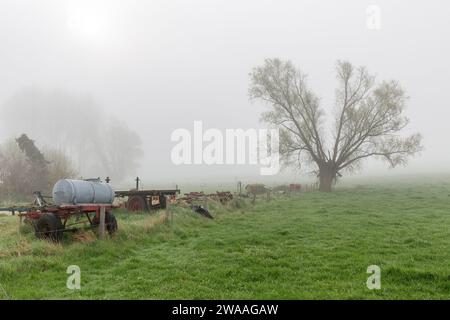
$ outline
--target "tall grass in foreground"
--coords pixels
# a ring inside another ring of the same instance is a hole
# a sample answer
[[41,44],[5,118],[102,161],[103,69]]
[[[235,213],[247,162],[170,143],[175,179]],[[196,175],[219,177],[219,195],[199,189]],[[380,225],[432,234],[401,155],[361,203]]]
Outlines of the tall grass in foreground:
[[[254,206],[246,199],[226,206],[210,201],[209,208],[216,219],[206,219],[187,208],[173,206],[171,215],[164,212],[131,214],[120,210],[116,212],[120,229],[115,237],[99,241],[91,230],[66,235],[61,245],[35,239],[31,231],[23,230],[19,231],[17,217],[0,216],[0,283],[7,295],[0,290],[0,298],[125,299],[165,299],[169,298],[196,299],[212,298],[261,299],[267,298],[308,299],[326,298],[337,299],[406,299],[449,299],[450,293],[450,181],[446,180],[427,184],[397,184],[370,186],[356,185],[350,188],[340,188],[332,194],[310,193],[293,196],[278,196],[269,202],[259,198]],[[66,270],[69,265],[77,265],[81,268],[82,290],[73,291],[66,288]],[[381,267],[382,290],[370,290],[366,288],[367,267],[374,264]]]

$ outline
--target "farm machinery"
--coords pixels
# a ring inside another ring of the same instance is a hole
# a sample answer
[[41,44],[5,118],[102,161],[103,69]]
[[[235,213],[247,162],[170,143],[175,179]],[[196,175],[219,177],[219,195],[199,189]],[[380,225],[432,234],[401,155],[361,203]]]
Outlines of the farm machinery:
[[127,197],[125,204],[125,208],[131,211],[149,211],[159,209],[165,209],[167,206],[167,200],[172,201],[176,199],[177,194],[180,194],[180,190],[178,188],[171,190],[139,190],[139,184],[140,180],[138,176],[135,181],[136,181],[136,188],[131,190],[125,191],[115,191],[115,196],[119,198],[123,198]]
[[206,194],[203,192],[192,192],[184,194],[184,197],[178,199],[178,202],[188,205],[195,212],[209,219],[213,219],[213,217],[210,213],[208,209],[208,200],[212,200],[222,203],[220,204],[225,204],[229,201],[233,199],[232,193],[227,191],[223,192],[216,191],[218,192],[211,194]]
[[150,211],[158,209],[166,209],[168,201],[172,203],[180,203],[189,205],[193,211],[198,213],[208,218],[213,218],[206,207],[196,203],[201,202],[206,203],[208,199],[214,200],[224,204],[233,198],[232,192],[217,192],[213,194],[206,194],[202,192],[192,192],[184,194],[184,197],[178,198],[177,197],[180,193],[178,186],[174,189],[158,190],[141,190],[139,187],[140,180],[138,176],[136,179],[136,188],[128,191],[115,191],[115,196],[118,198],[126,199],[123,206],[130,211]]
[[89,224],[89,228],[99,228],[100,234],[102,234],[106,231],[111,235],[115,233],[118,227],[116,218],[111,210],[117,206],[112,205],[114,198],[114,193],[109,185],[102,183],[98,180],[68,180],[64,179],[57,182],[53,189],[53,202],[48,201],[49,197],[44,196],[39,192],[34,192],[34,202],[29,206],[25,206],[4,208],[0,208],[0,211],[9,211],[13,214],[17,214],[20,218],[20,222],[26,223],[32,226],[38,238],[46,239],[58,242],[61,240],[64,232],[73,232],[79,230],[77,226]]
[[[62,239],[64,232],[73,232],[79,230],[81,226],[93,229],[98,229],[101,236],[107,231],[111,236],[118,230],[118,223],[112,211],[115,208],[125,207],[128,211],[152,211],[158,209],[165,209],[168,202],[187,205],[195,212],[212,219],[213,217],[208,210],[208,201],[212,200],[224,204],[233,199],[233,194],[227,191],[208,194],[201,192],[184,193],[184,197],[176,198],[180,193],[179,188],[160,190],[140,190],[139,185],[140,179],[136,177],[136,189],[124,191],[114,191],[109,184],[110,179],[106,178],[106,183],[101,182],[99,178],[95,179],[80,180],[62,179],[53,186],[52,197],[44,196],[39,192],[34,192],[34,200],[29,206],[16,206],[5,208],[0,208],[0,211],[8,211],[20,217],[20,221],[32,226],[37,237],[58,242]],[[121,198],[125,200],[124,206],[114,205],[114,201]]]
[[223,191],[221,192],[217,191],[216,193],[210,194],[206,194],[203,192],[192,192],[184,194],[184,197],[180,198],[179,200],[187,203],[190,204],[194,201],[204,200],[202,201],[204,201],[208,199],[214,200],[219,202],[222,204],[224,204],[233,199],[233,195],[231,192],[227,191]]
[[206,194],[203,192],[191,192],[183,195],[185,196],[177,199],[177,197],[180,193],[178,186],[174,189],[150,190],[141,190],[139,184],[141,180],[138,176],[136,179],[136,188],[131,190],[123,191],[115,191],[115,196],[120,199],[126,199],[123,206],[130,211],[150,211],[158,209],[165,209],[167,206],[167,201],[172,202],[181,202],[190,204],[194,201],[209,199],[217,201],[223,204],[233,199],[232,193],[227,191],[223,192],[218,192],[211,194]]

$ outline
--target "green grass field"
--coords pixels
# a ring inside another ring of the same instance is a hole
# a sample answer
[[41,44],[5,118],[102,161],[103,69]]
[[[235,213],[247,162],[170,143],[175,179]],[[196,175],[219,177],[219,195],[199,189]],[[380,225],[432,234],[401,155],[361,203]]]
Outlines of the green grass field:
[[[97,240],[90,231],[66,236],[63,243],[58,245],[35,239],[33,233],[18,230],[18,217],[0,216],[0,298],[9,299],[222,299],[450,299],[450,179],[441,181],[419,184],[395,184],[343,187],[331,194],[309,193],[293,196],[279,196],[268,202],[260,198],[254,206],[246,200],[237,208],[210,204],[215,220],[205,219],[183,208],[174,208],[173,220],[166,220],[163,212],[156,214],[131,214],[116,211],[120,230],[113,239]],[[66,288],[66,270],[69,265],[78,265],[81,269],[81,290],[73,291]],[[366,286],[368,265],[378,265],[381,269],[381,290],[369,290]]]

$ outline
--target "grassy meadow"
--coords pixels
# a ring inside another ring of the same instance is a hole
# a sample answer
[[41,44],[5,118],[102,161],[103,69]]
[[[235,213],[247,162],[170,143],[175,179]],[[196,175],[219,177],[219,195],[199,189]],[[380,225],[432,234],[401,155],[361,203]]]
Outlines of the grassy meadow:
[[[115,237],[99,241],[90,230],[67,235],[60,245],[36,239],[30,230],[24,227],[18,228],[18,217],[0,216],[0,299],[311,299],[450,299],[450,178],[421,183],[375,183],[370,186],[356,184],[339,188],[330,195],[316,192],[275,196],[270,202],[259,198],[254,206],[246,199],[224,206],[211,202],[209,206],[215,220],[206,219],[183,207],[172,207],[172,217],[163,212],[132,214],[119,210],[115,213],[119,224],[119,231]],[[69,265],[78,265],[81,269],[81,290],[66,289],[66,270]],[[381,290],[369,290],[366,286],[368,265],[378,265],[381,269]]]

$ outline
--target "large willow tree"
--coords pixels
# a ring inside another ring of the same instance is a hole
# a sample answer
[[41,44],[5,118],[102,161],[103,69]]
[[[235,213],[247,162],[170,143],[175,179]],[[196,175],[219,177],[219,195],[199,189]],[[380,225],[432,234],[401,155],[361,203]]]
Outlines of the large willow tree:
[[410,120],[403,114],[406,98],[404,91],[396,81],[375,82],[375,78],[363,67],[355,68],[350,62],[338,61],[336,67],[338,84],[334,109],[334,117],[331,127],[326,127],[324,122],[325,112],[320,106],[320,99],[307,87],[306,76],[289,61],[282,61],[278,59],[266,59],[264,65],[254,68],[250,75],[251,81],[249,92],[250,98],[265,101],[271,108],[263,114],[263,120],[280,128],[280,152],[286,162],[298,166],[305,162],[313,165],[319,178],[321,191],[331,191],[333,181],[344,173],[360,167],[362,161],[370,157],[378,157],[388,162],[390,166],[405,165],[409,157],[421,150],[421,134],[401,135]]

